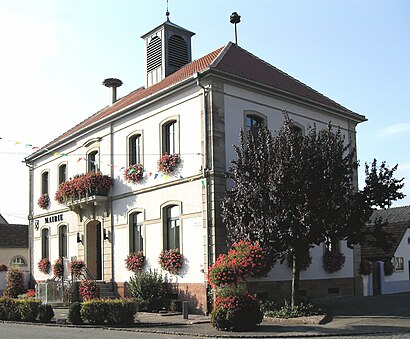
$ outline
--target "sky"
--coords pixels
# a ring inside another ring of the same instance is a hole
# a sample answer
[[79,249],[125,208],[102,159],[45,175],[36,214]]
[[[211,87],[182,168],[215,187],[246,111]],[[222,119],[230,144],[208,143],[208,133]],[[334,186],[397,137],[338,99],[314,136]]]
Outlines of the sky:
[[[405,178],[404,193],[408,196],[392,206],[410,205],[410,1],[404,0],[280,0],[169,0],[170,21],[196,33],[192,40],[193,60],[198,58],[234,40],[234,27],[229,21],[230,14],[235,11],[242,17],[238,27],[238,45],[355,112],[366,116],[368,120],[357,127],[357,154],[361,165],[359,169],[359,186],[363,186],[365,163],[374,160],[385,161],[390,168],[397,164],[396,178]],[[32,152],[32,146],[42,146],[94,113],[108,104],[109,92],[102,84],[103,80],[110,77],[120,78],[124,84],[118,91],[120,97],[143,85],[144,45],[141,36],[166,20],[166,0],[0,0],[0,139],[0,213],[10,223],[28,224],[28,171],[23,159]]]

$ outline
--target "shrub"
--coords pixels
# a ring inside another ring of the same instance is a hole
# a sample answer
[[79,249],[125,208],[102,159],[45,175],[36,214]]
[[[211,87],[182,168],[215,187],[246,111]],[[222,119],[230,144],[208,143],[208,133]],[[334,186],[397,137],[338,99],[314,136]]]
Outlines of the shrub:
[[49,323],[54,316],[54,312],[50,304],[40,304],[38,308],[38,318],[39,322],[44,323]]
[[39,306],[41,305],[41,301],[32,299],[21,299],[19,300],[15,300],[20,316],[20,320],[25,321],[31,322],[35,321],[38,315],[39,311]]
[[391,260],[392,259],[386,259],[384,262],[384,270],[385,276],[389,276],[393,274],[394,270],[394,266]]
[[41,272],[45,274],[48,274],[50,270],[51,264],[48,258],[42,258],[38,263],[38,267]]
[[97,299],[93,300],[89,300],[82,302],[81,308],[80,315],[81,313],[81,318],[91,324],[104,324],[107,315],[110,310],[106,301]]
[[220,254],[216,262],[209,268],[208,280],[213,288],[221,286],[232,285],[237,283],[240,278],[240,276],[238,272],[237,267],[232,264],[228,259],[226,255]]
[[118,324],[134,324],[135,317],[137,310],[137,305],[135,301],[131,299],[115,299],[113,300],[104,300],[108,306],[108,310],[106,319],[107,323]]
[[178,274],[183,264],[183,257],[181,253],[180,254],[179,249],[168,249],[170,250],[165,250],[160,253],[159,259],[159,263],[162,269],[163,269],[173,274]]
[[0,320],[4,320],[15,321],[20,320],[20,312],[14,299],[12,299],[8,297],[2,297],[4,298],[0,298]]
[[69,265],[69,270],[71,273],[75,278],[79,278],[81,275],[82,271],[85,266],[85,263],[81,260],[73,260]]
[[323,266],[326,272],[331,273],[333,273],[339,271],[344,265],[345,261],[345,257],[341,252],[337,251],[332,251],[326,250],[323,256]]
[[63,275],[63,262],[61,257],[57,259],[56,259],[53,266],[53,273],[55,277],[56,278],[58,279],[62,277]]
[[3,293],[4,297],[16,298],[25,291],[24,284],[23,274],[18,268],[14,267],[12,267],[7,273],[7,280],[6,287]]
[[152,310],[158,308],[161,303],[161,300],[164,294],[163,283],[162,277],[156,270],[152,271],[151,270],[147,272],[137,272],[134,276],[130,278],[129,285],[129,291],[132,297],[136,298],[141,310],[145,306],[148,310]]
[[0,264],[0,272],[5,271],[9,270],[8,269],[8,266],[4,264]]
[[82,282],[81,280],[81,285],[79,288],[79,292],[83,299],[84,300],[96,299],[100,297],[100,289],[98,285],[95,281],[91,280],[83,280]]
[[298,305],[292,306],[286,301],[285,301],[284,305],[279,308],[267,309],[263,312],[265,316],[280,318],[291,318],[307,316],[320,315],[325,314],[324,310],[310,303],[302,303]]
[[145,264],[145,257],[142,252],[134,252],[130,254],[129,254],[125,260],[126,266],[126,267],[129,271],[133,271],[135,273],[142,270]]
[[164,173],[164,174],[169,175],[173,173],[176,167],[180,162],[180,158],[178,154],[168,155],[170,154],[164,153],[160,158],[158,161],[158,171]]
[[144,170],[142,165],[140,164],[133,164],[135,165],[131,165],[125,169],[124,174],[124,178],[127,182],[136,183],[140,182],[143,178],[144,174]]
[[72,323],[73,324],[78,325],[83,324],[83,321],[81,317],[81,303],[79,302],[75,302],[70,305],[68,316],[68,321]]
[[214,307],[211,313],[211,324],[219,330],[232,331],[246,331],[253,330],[262,321],[263,316],[256,298],[253,296],[243,288],[233,287],[226,287],[220,289],[215,300]]
[[48,209],[50,205],[50,199],[48,193],[45,193],[41,195],[38,200],[38,206],[43,209]]
[[370,275],[368,274],[372,273],[373,267],[373,263],[365,259],[362,259],[360,265],[359,273],[362,275]]
[[36,297],[36,293],[35,290],[31,289],[30,288],[27,292],[22,294],[18,295],[18,299],[32,299]]

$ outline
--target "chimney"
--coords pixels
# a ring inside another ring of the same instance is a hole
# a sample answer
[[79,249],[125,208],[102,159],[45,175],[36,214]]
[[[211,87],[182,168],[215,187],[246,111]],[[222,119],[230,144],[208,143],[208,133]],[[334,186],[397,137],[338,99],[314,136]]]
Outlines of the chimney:
[[110,95],[110,105],[114,104],[117,100],[117,87],[119,87],[123,84],[121,80],[114,78],[108,78],[104,80],[102,84],[107,87],[112,89]]

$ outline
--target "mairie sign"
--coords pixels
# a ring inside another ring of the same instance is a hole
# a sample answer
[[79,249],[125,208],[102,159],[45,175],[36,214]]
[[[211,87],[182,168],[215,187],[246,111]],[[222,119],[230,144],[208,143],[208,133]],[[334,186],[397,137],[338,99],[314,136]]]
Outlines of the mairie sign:
[[45,218],[45,222],[46,224],[51,223],[62,221],[63,221],[63,214],[57,214],[59,215],[54,215],[46,217]]

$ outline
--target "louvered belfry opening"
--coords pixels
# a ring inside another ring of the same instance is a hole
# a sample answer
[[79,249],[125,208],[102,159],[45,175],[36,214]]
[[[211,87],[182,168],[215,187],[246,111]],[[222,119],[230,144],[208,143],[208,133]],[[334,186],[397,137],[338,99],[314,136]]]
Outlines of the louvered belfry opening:
[[154,36],[156,37],[153,37],[148,45],[147,50],[147,71],[149,72],[161,66],[162,58],[162,53],[161,40],[158,36]]
[[169,51],[168,49],[169,56],[169,65],[178,68],[180,68],[185,65],[189,62],[188,51],[188,47],[185,41],[181,36],[177,35],[172,35],[169,39],[168,43]]

